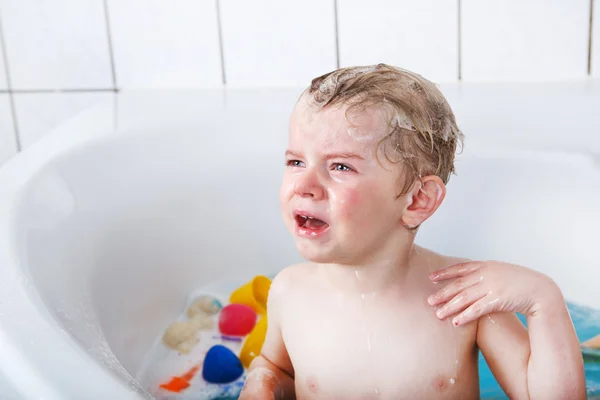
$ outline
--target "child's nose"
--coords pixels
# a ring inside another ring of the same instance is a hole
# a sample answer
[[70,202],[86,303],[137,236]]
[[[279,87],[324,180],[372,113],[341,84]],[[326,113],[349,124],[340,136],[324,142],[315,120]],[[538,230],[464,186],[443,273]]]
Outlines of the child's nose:
[[295,194],[301,197],[309,197],[315,200],[319,200],[324,197],[325,191],[323,186],[320,181],[317,171],[311,169],[307,169],[306,172],[299,176],[295,183],[294,188]]

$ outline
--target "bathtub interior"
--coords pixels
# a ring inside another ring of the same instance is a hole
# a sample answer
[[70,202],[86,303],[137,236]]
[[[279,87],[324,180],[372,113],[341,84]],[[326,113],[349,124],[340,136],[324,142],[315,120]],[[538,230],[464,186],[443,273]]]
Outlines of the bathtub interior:
[[[127,382],[136,376],[147,351],[183,308],[188,293],[201,286],[230,277],[240,281],[259,273],[271,273],[300,260],[280,217],[278,195],[286,138],[287,115],[256,115],[256,105],[230,119],[220,114],[190,122],[177,120],[125,125],[115,133],[68,150],[44,165],[21,191],[13,221],[18,258],[51,316],[89,355]],[[451,177],[445,202],[436,215],[421,228],[416,242],[439,252],[479,259],[499,259],[526,265],[551,275],[559,284],[569,300],[599,308],[600,300],[595,282],[600,282],[600,269],[593,251],[600,222],[600,172],[597,161],[588,155],[527,151],[490,145],[467,147],[457,163],[457,176]]]

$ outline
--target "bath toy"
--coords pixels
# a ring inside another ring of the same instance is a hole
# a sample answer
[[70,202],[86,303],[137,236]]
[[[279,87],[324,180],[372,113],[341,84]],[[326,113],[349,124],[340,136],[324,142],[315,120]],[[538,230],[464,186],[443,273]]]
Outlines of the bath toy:
[[179,392],[189,387],[190,385],[189,381],[191,380],[199,369],[199,366],[195,366],[191,368],[191,369],[181,376],[177,376],[173,377],[169,382],[160,385],[160,388],[170,391],[175,392]]
[[251,332],[256,323],[257,316],[254,310],[249,306],[241,304],[229,304],[222,309],[220,314],[218,323],[221,334],[228,336],[244,336]]
[[162,339],[163,342],[167,347],[185,354],[189,353],[199,341],[197,334],[198,329],[197,325],[189,321],[176,321],[168,327]]
[[197,314],[213,315],[217,314],[222,308],[222,304],[219,300],[212,296],[205,295],[198,298],[194,300],[188,309],[187,314],[188,318],[194,318]]
[[162,384],[161,383],[160,388],[173,392],[180,392],[190,386],[189,382],[179,377],[173,377],[168,383]]
[[238,357],[229,349],[227,347],[220,345],[215,345],[210,348],[205,357],[203,366],[202,375],[204,380],[210,383],[217,383],[221,384],[233,382],[242,376],[244,369],[242,364]]
[[259,355],[266,336],[267,326],[267,319],[264,315],[257,323],[253,330],[248,336],[245,341],[242,347],[240,354],[240,359],[243,365],[248,368],[253,359]]
[[199,330],[210,330],[214,328],[215,324],[215,323],[214,319],[207,315],[202,313],[199,313],[193,317],[189,320],[190,322],[191,323],[198,327]]
[[249,282],[234,291],[230,297],[230,303],[244,304],[254,309],[259,314],[265,314],[266,312],[268,294],[272,280],[265,276],[260,275],[255,277]]
[[199,341],[197,334],[198,331],[202,329],[212,329],[215,323],[211,318],[204,315],[198,315],[189,321],[177,321],[170,325],[163,336],[163,343],[170,348],[185,354],[188,354]]
[[600,349],[600,334],[598,334],[598,335],[586,341],[581,343],[581,346],[587,348]]

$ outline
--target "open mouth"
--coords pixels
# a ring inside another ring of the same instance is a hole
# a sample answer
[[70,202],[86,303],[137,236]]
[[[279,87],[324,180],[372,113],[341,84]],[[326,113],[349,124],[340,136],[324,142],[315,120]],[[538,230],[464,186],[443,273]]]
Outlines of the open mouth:
[[328,223],[316,217],[303,212],[295,212],[294,217],[297,225],[297,229],[299,233],[304,234],[308,234],[314,236],[325,231],[329,227]]

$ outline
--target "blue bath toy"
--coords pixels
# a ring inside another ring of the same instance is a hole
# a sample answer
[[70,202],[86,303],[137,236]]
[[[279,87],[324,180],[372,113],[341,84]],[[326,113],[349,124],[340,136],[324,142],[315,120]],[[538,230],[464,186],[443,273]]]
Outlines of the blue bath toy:
[[244,369],[242,364],[238,357],[229,349],[222,345],[215,345],[210,348],[205,357],[203,367],[202,375],[205,380],[210,383],[216,383],[221,384],[233,382],[242,376]]

